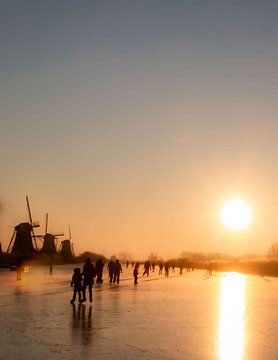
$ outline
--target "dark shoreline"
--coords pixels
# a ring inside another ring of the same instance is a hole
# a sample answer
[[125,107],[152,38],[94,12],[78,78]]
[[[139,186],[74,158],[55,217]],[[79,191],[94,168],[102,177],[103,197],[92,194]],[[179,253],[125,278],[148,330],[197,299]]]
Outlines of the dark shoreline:
[[221,271],[222,272],[238,272],[244,274],[253,275],[257,275],[263,277],[267,276],[272,277],[278,277],[278,260],[255,260],[243,261],[229,261],[223,262],[213,261],[204,263],[202,262],[195,262],[192,266],[196,269],[202,269],[207,271],[208,273]]
[[[240,259],[230,260],[192,261],[187,258],[179,258],[167,260],[170,267],[174,267],[180,269],[184,272],[189,271],[193,271],[194,269],[205,270],[210,274],[213,272],[238,272],[244,274],[248,274],[257,275],[263,277],[267,276],[274,277],[278,277],[278,260],[274,259],[246,260]],[[39,254],[33,257],[26,257],[23,262],[32,266],[49,266],[50,260],[48,255]],[[11,254],[4,253],[0,253],[0,268],[13,270],[16,265],[16,256]],[[53,265],[59,265],[74,264],[82,262],[84,259],[80,257],[76,257],[69,259],[65,259],[58,255],[53,255]],[[155,265],[157,266],[161,263],[165,264],[166,261],[154,261]],[[145,262],[140,261],[140,265]]]

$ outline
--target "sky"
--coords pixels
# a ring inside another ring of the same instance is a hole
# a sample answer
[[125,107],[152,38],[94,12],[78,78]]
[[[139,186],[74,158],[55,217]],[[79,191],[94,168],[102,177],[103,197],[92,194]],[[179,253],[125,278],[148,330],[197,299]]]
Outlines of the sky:
[[[277,140],[278,126],[278,21],[278,2],[274,0],[209,0],[150,0],[86,1],[82,0],[38,1],[0,0],[0,169],[0,240],[5,250],[16,224],[28,220],[25,197],[29,196],[34,220],[39,220],[43,233],[45,214],[49,212],[49,231],[67,231],[70,223],[76,254],[88,249],[108,256],[124,251],[136,257],[146,257],[152,252],[165,258],[180,255],[182,251],[219,252],[235,255],[249,253],[265,254],[270,246],[278,237],[277,215],[278,211],[278,144]],[[243,197],[255,212],[252,226],[239,233],[230,232],[219,222],[219,211],[224,201],[233,196]]]

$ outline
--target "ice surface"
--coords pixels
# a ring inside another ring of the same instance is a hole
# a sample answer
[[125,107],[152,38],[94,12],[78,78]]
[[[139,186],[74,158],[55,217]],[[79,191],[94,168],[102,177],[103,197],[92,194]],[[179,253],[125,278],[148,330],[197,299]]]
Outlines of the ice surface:
[[73,266],[55,266],[53,275],[49,276],[47,267],[31,267],[28,273],[24,273],[21,281],[15,281],[16,273],[5,270],[0,270],[0,360],[7,360],[106,359],[171,359],[204,360],[208,359],[235,360],[278,359],[278,347],[277,343],[278,325],[278,280],[241,275],[234,277],[220,273],[207,277],[204,271],[186,272],[182,275],[170,272],[169,278],[151,272],[148,278],[140,276],[138,285],[134,287],[131,269],[123,268],[124,272],[119,285],[109,284],[105,273],[103,285],[95,285],[93,293],[94,299],[92,307],[88,302],[84,305],[69,305],[72,294],[70,283]]

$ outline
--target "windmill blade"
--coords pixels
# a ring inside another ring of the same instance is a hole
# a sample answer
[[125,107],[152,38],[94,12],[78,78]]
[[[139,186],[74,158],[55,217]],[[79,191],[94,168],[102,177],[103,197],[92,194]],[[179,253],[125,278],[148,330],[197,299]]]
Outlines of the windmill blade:
[[57,234],[53,234],[54,237],[62,236],[66,235],[63,233],[59,233]]
[[46,213],[46,218],[45,231],[45,235],[47,233],[48,227],[48,213]]
[[33,223],[31,211],[30,206],[29,199],[27,195],[26,198],[26,199],[28,211],[30,224],[32,227],[32,231],[31,229],[32,235],[32,236],[34,239],[35,247],[38,252],[38,247],[37,245],[36,238],[33,228]]
[[35,244],[37,248],[38,251],[37,243],[37,239],[39,239],[42,244],[44,240],[44,235],[34,235],[36,236],[32,235],[31,234],[32,238],[33,239],[34,239]]
[[26,196],[27,210],[28,208],[29,219],[30,225],[33,225],[32,215],[31,212],[29,200],[28,196]]
[[60,252],[62,247],[62,243],[61,242],[57,251],[59,253]]
[[34,236],[32,236],[34,240],[36,251],[38,251],[38,247],[36,239],[36,234],[35,236],[34,231],[32,227],[32,235]]
[[69,240],[71,240],[71,236],[72,238],[71,233],[70,224],[69,226]]
[[7,254],[9,252],[12,244],[15,237],[16,232],[15,229],[12,235],[12,237],[10,241],[7,249]]
[[71,246],[72,256],[75,257],[74,252],[74,246],[73,242],[71,242]]

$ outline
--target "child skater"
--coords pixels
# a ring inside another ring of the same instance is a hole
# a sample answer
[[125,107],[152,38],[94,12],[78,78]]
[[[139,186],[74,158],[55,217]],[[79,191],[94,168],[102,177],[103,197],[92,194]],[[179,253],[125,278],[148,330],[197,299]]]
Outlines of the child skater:
[[74,268],[74,272],[72,277],[71,286],[72,288],[73,286],[73,297],[71,301],[71,304],[74,304],[76,297],[77,292],[78,294],[78,299],[81,304],[82,284],[82,275],[80,269],[81,268]]
[[136,264],[133,271],[134,281],[134,285],[138,284],[139,267],[139,263],[136,263]]

